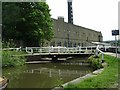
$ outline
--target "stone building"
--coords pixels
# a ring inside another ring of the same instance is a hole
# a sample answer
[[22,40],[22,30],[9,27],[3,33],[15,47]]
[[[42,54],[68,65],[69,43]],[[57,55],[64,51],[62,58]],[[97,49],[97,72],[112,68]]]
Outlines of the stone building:
[[66,22],[64,22],[64,18],[62,17],[58,17],[58,20],[54,19],[53,18],[53,22],[54,28],[53,26],[54,34],[54,38],[49,42],[44,43],[44,46],[60,46],[71,47],[82,46],[86,46],[93,45],[89,42],[101,42],[103,39],[101,32],[96,31],[94,30],[79,26],[73,24],[73,13],[72,4],[72,0],[67,0],[68,6],[68,23]]
[[71,23],[64,22],[64,18],[62,17],[58,17],[58,20],[54,19],[53,18],[53,22],[54,28],[53,26],[54,32],[54,38],[49,42],[47,42],[43,45],[46,46],[60,46],[71,47],[82,46],[86,46],[93,45],[89,42],[99,42],[103,41],[103,38],[101,32],[96,31],[94,30],[79,26],[75,25]]

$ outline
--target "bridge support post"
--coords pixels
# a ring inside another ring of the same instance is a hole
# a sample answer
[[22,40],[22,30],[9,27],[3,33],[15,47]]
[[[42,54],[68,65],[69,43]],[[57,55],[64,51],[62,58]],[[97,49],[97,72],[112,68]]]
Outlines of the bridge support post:
[[54,62],[57,62],[58,59],[55,54],[52,58],[53,63]]

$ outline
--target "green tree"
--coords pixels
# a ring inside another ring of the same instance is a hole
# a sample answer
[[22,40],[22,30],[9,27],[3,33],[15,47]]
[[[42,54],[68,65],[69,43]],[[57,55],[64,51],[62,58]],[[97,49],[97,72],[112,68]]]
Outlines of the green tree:
[[46,40],[50,41],[53,36],[53,28],[52,30],[53,25],[51,17],[50,12],[49,6],[44,2],[13,2],[6,2],[4,3],[3,4],[3,38],[8,39],[6,40],[11,39],[22,40],[28,43],[27,45],[34,45],[36,42],[40,44],[39,45],[45,40]]

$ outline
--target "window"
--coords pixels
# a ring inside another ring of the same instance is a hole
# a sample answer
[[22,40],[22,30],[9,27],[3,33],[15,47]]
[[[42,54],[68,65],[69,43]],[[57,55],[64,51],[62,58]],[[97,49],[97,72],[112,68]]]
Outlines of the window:
[[70,42],[69,45],[69,47],[72,47],[72,42]]
[[99,34],[98,36],[98,40],[100,43],[101,39],[101,36]]
[[88,42],[88,38],[87,36],[87,40]]
[[64,47],[67,47],[67,42],[65,40],[64,45]]
[[78,43],[78,46],[80,46],[80,43]]
[[61,42],[59,42],[58,41],[57,46],[61,46]]
[[76,43],[74,43],[74,47],[76,47]]
[[84,46],[83,42],[82,44],[82,48]]

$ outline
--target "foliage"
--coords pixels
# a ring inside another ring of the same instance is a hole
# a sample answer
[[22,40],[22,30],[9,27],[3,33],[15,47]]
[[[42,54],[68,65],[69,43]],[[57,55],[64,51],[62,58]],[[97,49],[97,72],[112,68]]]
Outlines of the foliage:
[[26,60],[24,56],[18,56],[20,57],[16,56],[12,56],[15,55],[19,55],[23,54],[23,52],[9,51],[2,51],[2,67],[15,66],[20,66],[25,64],[25,60]]
[[49,40],[53,37],[53,33],[52,29],[53,25],[52,24],[52,20],[50,16],[50,10],[48,6],[45,2],[4,2],[2,5],[2,9],[3,15],[2,19],[3,27],[3,38],[7,40],[9,39],[13,39],[22,40],[29,43],[34,42],[38,42],[40,43],[45,41],[43,40]]
[[101,88],[99,89],[108,88],[113,88],[114,86],[114,84],[118,83],[118,65],[119,67],[118,62],[120,65],[120,60],[117,58],[107,55],[105,55],[105,62],[107,62],[108,66],[103,69],[105,69],[102,73],[97,75],[96,77],[91,77],[93,78],[86,79],[83,81],[75,85],[70,85],[65,88],[65,90],[73,90],[70,88],[76,88],[76,90],[78,89],[79,90],[81,88]]
[[14,48],[16,46],[13,41],[14,40],[10,39],[7,41],[3,41],[2,44],[2,48]]
[[102,68],[102,59],[98,57],[100,57],[101,56],[97,57],[94,55],[91,56],[87,59],[89,60],[88,63],[89,61],[91,68],[92,66],[94,70]]
[[62,78],[58,79],[54,79],[57,80],[55,82],[55,86],[62,86],[63,82]]
[[[12,56],[15,55],[21,55],[25,52],[19,51],[19,52],[14,50],[10,51],[9,49],[7,50],[8,49],[4,50],[1,51],[2,55],[2,67],[15,66],[17,66],[24,65],[24,64],[26,60],[24,56]],[[13,40],[9,40],[9,42],[2,42],[2,48],[14,48],[15,47],[15,43],[14,45]]]

